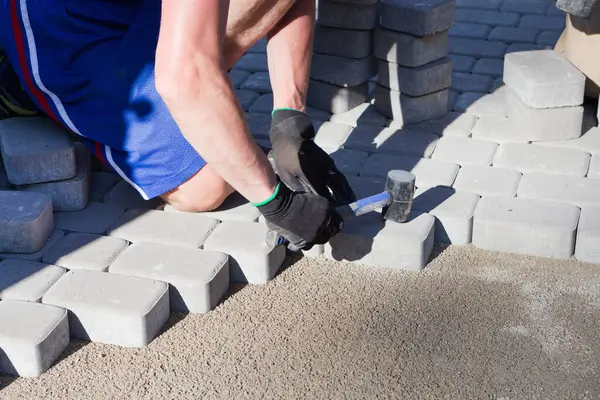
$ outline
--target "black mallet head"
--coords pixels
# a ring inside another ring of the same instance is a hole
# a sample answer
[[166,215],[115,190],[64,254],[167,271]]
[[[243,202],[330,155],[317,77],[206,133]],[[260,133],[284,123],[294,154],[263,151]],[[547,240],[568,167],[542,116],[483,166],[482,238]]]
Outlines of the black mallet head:
[[411,212],[412,205],[415,189],[415,175],[407,171],[401,170],[393,170],[388,172],[387,178],[385,184],[385,190],[390,194],[390,204],[383,208],[383,219],[401,223],[407,221]]

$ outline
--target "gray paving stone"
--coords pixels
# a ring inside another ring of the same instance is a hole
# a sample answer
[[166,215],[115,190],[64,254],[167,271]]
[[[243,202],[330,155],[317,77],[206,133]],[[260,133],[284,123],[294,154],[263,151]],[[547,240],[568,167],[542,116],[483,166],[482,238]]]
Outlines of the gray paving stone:
[[456,6],[455,0],[430,0],[419,2],[415,2],[411,0],[381,0],[381,26],[387,29],[404,32],[415,36],[422,37],[448,30],[453,25]]
[[317,53],[358,59],[366,57],[372,53],[372,30],[340,29],[327,27],[316,24],[314,34],[313,52]]
[[457,175],[459,168],[458,164],[438,160],[385,154],[380,153],[371,155],[359,172],[359,176],[381,179],[385,179],[390,170],[400,169],[408,171],[412,173],[416,176],[416,186],[420,188],[423,187],[429,187],[444,186],[451,187]]
[[596,179],[563,175],[540,173],[542,172],[533,172],[524,174],[518,189],[517,196],[525,198],[543,200],[576,205],[579,207],[600,205],[600,179]]
[[269,133],[272,119],[270,113],[262,113],[250,112],[245,114],[248,125],[251,133],[253,137],[258,138],[265,139],[269,139]]
[[313,121],[325,121],[329,120],[332,115],[331,113],[322,110],[316,109],[310,107],[306,107],[305,114]]
[[328,259],[383,268],[417,271],[423,269],[426,265],[433,249],[435,218],[429,214],[412,212],[409,221],[402,223],[383,220],[379,213],[370,213],[350,220],[346,222],[341,232],[332,238],[325,246],[325,255]]
[[136,208],[153,209],[161,207],[164,203],[159,197],[150,200],[146,200],[129,184],[125,181],[121,180],[102,198],[102,202],[118,205],[127,209],[132,208]]
[[520,14],[511,12],[504,12],[488,10],[467,9],[463,8],[458,8],[455,13],[455,20],[459,22],[464,22],[477,23],[495,26],[517,26],[520,19]]
[[568,259],[574,254],[576,230],[580,212],[578,207],[550,202],[525,199],[515,197],[485,197],[480,200],[475,212],[473,232],[473,246],[490,251],[504,252],[559,259]]
[[59,266],[71,270],[89,270],[106,272],[109,265],[124,251],[128,244],[126,240],[93,234],[83,233],[70,233],[65,236],[44,255],[42,259],[43,262]]
[[459,94],[458,92],[451,90],[450,89],[448,96],[448,105],[447,109],[448,111],[452,111],[454,108],[454,106],[458,98]]
[[40,261],[45,253],[53,246],[64,237],[65,233],[63,230],[55,229],[50,235],[43,247],[39,250],[35,252],[31,253],[0,253],[0,259],[13,259],[35,261]]
[[457,7],[466,8],[486,9],[489,10],[499,10],[504,0],[456,0]]
[[316,53],[312,55],[312,61],[310,74],[312,79],[344,87],[353,87],[366,82],[377,73],[377,67],[376,60],[370,55],[360,59],[355,59]]
[[582,207],[577,232],[575,252],[575,258],[580,261],[599,264],[600,262],[600,207]]
[[[9,182],[5,171],[0,171],[0,189],[10,189],[12,188],[12,184]],[[1,159],[0,161],[1,163]]]
[[533,51],[538,51],[548,49],[544,46],[532,43],[514,43],[509,45],[506,51],[506,54],[519,53]]
[[216,219],[192,213],[179,213],[154,210],[130,209],[122,216],[118,220],[106,233],[110,236],[121,238],[133,242],[144,242],[170,244],[191,248],[201,248],[206,239],[219,223]]
[[70,342],[69,333],[69,326],[67,311],[58,307],[23,301],[8,300],[0,302],[0,373],[32,378],[40,376],[50,368],[67,347]]
[[584,109],[582,106],[541,109],[535,109],[528,106],[524,103],[509,89],[505,94],[505,100],[507,116],[513,123],[521,128],[525,138],[531,141],[544,141],[574,139],[581,136]]
[[494,93],[505,86],[502,77],[499,77],[495,79],[490,90],[490,93]]
[[90,176],[89,202],[95,202],[102,201],[102,198],[121,180],[119,176],[113,173],[93,171]]
[[268,66],[267,55],[264,53],[247,53],[241,57],[238,62],[234,65],[234,69],[244,70],[250,72],[264,72],[268,71]]
[[500,145],[494,159],[494,166],[514,169],[524,173],[531,172],[542,172],[554,174],[584,177],[589,169],[590,154],[579,150],[548,147],[518,143],[505,143]]
[[506,108],[506,101],[504,95],[479,93],[477,92],[466,92],[459,95],[454,107],[454,111],[461,113],[467,113],[472,114],[478,117],[491,116],[505,117],[507,113]]
[[[370,177],[354,176],[347,176],[346,177],[349,184],[354,192],[358,198],[362,198],[371,196],[381,192],[385,190],[385,178],[381,179],[374,178]],[[376,211],[380,212],[381,210]]]
[[559,38],[562,33],[562,31],[554,30],[556,31],[545,31],[541,32],[537,38],[536,43],[539,45],[548,45],[553,46],[557,43]]
[[514,12],[524,14],[534,14],[545,15],[548,5],[548,1],[542,0],[529,0],[525,1],[521,0],[505,0],[501,6],[501,10],[505,12]]
[[0,148],[3,162],[9,182],[15,185],[22,185],[66,179],[72,178],[76,173],[76,163],[75,150],[73,144],[65,130],[48,118],[42,117],[17,117],[0,120]]
[[59,212],[55,213],[55,227],[61,230],[84,233],[103,234],[125,213],[125,208],[114,204],[95,202],[91,202],[83,210],[71,212]]
[[448,32],[446,31],[420,38],[410,35],[381,28],[377,28],[374,32],[374,56],[381,60],[392,62],[409,67],[418,67],[440,59],[446,56],[448,52]]
[[239,89],[235,89],[235,93],[238,100],[241,106],[244,111],[248,111],[260,96],[260,94],[252,91]]
[[329,112],[334,114],[346,112],[366,102],[368,97],[368,83],[364,83],[355,87],[350,87],[346,88],[321,82],[311,79],[309,85],[307,96],[307,105],[313,108]]
[[488,141],[462,137],[445,136],[440,139],[432,156],[434,160],[444,161],[458,164],[462,166],[469,165],[483,165],[481,166],[491,165],[498,147],[496,143]]
[[245,90],[251,91],[259,93],[271,93],[272,91],[270,79],[268,72],[256,72],[251,75],[240,85],[240,89]]
[[0,300],[20,300],[34,302],[40,302],[43,295],[67,270],[58,266],[40,262],[27,260],[8,259],[0,262]]
[[508,27],[494,27],[490,33],[488,39],[491,40],[509,43],[521,42],[528,43],[535,43],[539,32],[537,29],[528,28]]
[[[451,112],[448,112],[439,118],[426,121],[416,124],[403,126],[404,128],[414,130],[433,133],[440,136],[454,136],[469,137],[474,126],[475,126],[477,119],[474,115]],[[389,127],[396,127],[396,126],[393,120]]]
[[346,29],[367,30],[373,29],[378,24],[379,10],[379,6],[378,2],[365,5],[342,3],[329,0],[319,0],[317,11],[317,23],[323,26]]
[[378,152],[412,157],[429,158],[433,152],[439,139],[437,135],[429,133],[420,132],[413,130],[406,130],[390,128],[385,128],[365,126],[361,126],[354,129],[344,144],[344,148],[360,150],[370,152]]
[[249,48],[247,52],[250,53],[266,53],[267,47],[267,39],[268,38],[264,37],[260,39],[257,42]]
[[387,117],[377,112],[373,104],[369,103],[363,103],[344,113],[335,114],[331,115],[330,120],[332,122],[345,124],[354,127],[361,125],[380,126],[385,126],[388,121]]
[[[488,59],[484,58],[477,61],[472,70],[474,74],[478,74],[480,76],[502,77],[503,73],[504,64],[503,60],[499,59]],[[487,87],[487,92],[493,87],[494,83],[493,82]],[[481,83],[484,83],[482,79],[480,79]],[[477,91],[475,90],[467,90],[470,91]]]
[[82,270],[68,272],[45,293],[42,303],[55,305],[68,310],[71,338],[126,347],[142,347],[148,345],[156,336],[170,315],[168,284],[159,281],[103,272]]
[[404,124],[410,124],[417,123],[431,119],[438,118],[442,116],[446,113],[448,104],[448,89],[443,90],[422,96],[417,97],[413,97],[402,94],[400,92],[377,85],[374,92],[375,104],[375,109],[382,114],[391,119],[400,121]]
[[176,212],[178,213],[200,215],[221,221],[246,221],[250,222],[257,221],[260,215],[257,209],[249,203],[247,199],[246,199],[237,192],[235,192],[226,198],[222,205],[213,211],[193,213],[181,212],[170,204],[165,205],[164,211],[169,212]]
[[587,177],[591,178],[600,179],[600,156],[596,155],[592,157],[589,169],[587,176]]
[[476,63],[476,59],[474,57],[458,55],[454,54],[449,54],[448,56],[452,63],[452,67],[453,71],[458,72],[470,72]]
[[313,141],[320,147],[333,149],[342,147],[342,146],[353,129],[351,126],[341,123],[326,121],[320,127]]
[[206,313],[215,307],[229,288],[229,257],[223,253],[161,244],[141,243],[135,243],[128,247],[109,267],[109,272],[166,282],[169,286],[170,310],[174,312]]
[[360,169],[366,161],[369,155],[367,152],[358,150],[346,149],[336,149],[329,153],[339,171],[346,175],[357,175]]
[[249,78],[251,74],[250,72],[238,69],[233,69],[229,72],[229,76],[231,81],[234,88],[240,88],[240,84],[241,85]]
[[274,94],[270,93],[260,95],[248,109],[249,113],[261,113],[270,115],[273,109],[273,95]]
[[592,128],[576,139],[551,141],[535,142],[536,145],[541,146],[575,149],[587,152],[594,155],[596,154],[600,154],[600,128]]
[[572,64],[560,54],[552,50],[537,51],[507,54],[505,58],[505,66],[503,79],[505,83],[520,100],[528,106],[536,109],[575,106],[583,104],[586,77]]
[[284,261],[286,252],[285,247],[281,246],[271,248],[266,244],[266,239],[269,228],[264,224],[234,221],[226,221],[219,225],[212,233],[206,241],[204,248],[208,250],[223,252],[230,256],[229,261],[230,281],[254,284],[265,284],[273,278]]
[[459,171],[453,187],[458,190],[475,193],[481,196],[505,196],[512,197],[516,196],[518,185],[523,175],[518,171],[506,168],[484,166],[464,165]]
[[457,245],[465,245],[471,243],[473,218],[474,211],[479,198],[478,194],[456,191],[455,189],[443,187],[416,189],[413,205],[413,209],[416,211],[426,212],[435,217],[435,230],[434,237],[436,243],[447,243]]
[[406,67],[390,62],[379,60],[378,65],[378,83],[383,86],[399,91],[406,95],[416,97],[425,95],[449,88],[452,81],[452,64],[450,59],[446,57],[419,67]]
[[491,30],[491,26],[476,23],[460,22],[455,22],[453,26],[449,30],[449,36],[452,37],[486,40]]
[[478,92],[487,93],[491,87],[493,80],[491,77],[482,75],[471,74],[461,73],[456,72],[452,74],[452,89],[458,92]]
[[43,248],[54,228],[52,201],[46,194],[34,192],[12,191],[1,190],[0,195],[0,252],[21,253],[34,253]]
[[519,27],[531,28],[543,30],[563,30],[565,27],[565,18],[558,16],[549,16],[529,15],[525,15],[521,17]]
[[379,0],[331,0],[337,3],[351,4],[356,5],[372,5],[379,2]]
[[483,116],[478,119],[472,132],[472,138],[477,139],[488,140],[499,144],[504,143],[529,143],[528,139],[526,139],[526,134],[523,133],[521,127],[512,123],[512,121],[505,117]]
[[448,49],[451,54],[470,56],[477,58],[503,58],[507,48],[506,44],[502,42],[484,40],[470,39],[451,37],[448,43]]

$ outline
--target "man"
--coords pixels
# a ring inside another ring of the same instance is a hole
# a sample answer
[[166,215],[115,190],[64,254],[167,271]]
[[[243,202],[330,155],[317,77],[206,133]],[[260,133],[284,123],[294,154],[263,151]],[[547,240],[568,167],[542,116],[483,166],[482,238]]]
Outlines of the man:
[[[304,111],[309,72],[315,9],[315,0],[0,0],[2,4],[1,43],[31,97],[41,111],[82,138],[99,159],[114,169],[146,199],[159,196],[182,211],[204,211],[214,209],[236,190],[258,208],[270,226],[285,236],[295,248],[310,248],[313,244],[325,242],[340,229],[341,221],[331,206],[332,202],[346,203],[355,199],[352,190],[329,156],[311,141],[315,131]],[[268,39],[268,61],[274,96],[274,108],[270,135],[278,178],[265,155],[252,139],[227,73],[247,49],[266,35]]]

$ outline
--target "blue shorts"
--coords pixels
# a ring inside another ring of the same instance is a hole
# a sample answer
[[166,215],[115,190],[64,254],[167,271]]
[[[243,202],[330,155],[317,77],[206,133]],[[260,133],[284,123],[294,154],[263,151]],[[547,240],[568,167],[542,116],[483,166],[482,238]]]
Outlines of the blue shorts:
[[99,159],[111,167],[147,200],[175,188],[194,176],[206,163],[183,136],[156,90],[154,64],[161,12],[161,0],[0,0],[0,44],[6,52],[9,60],[21,78],[28,93],[42,111],[58,123],[78,135]]

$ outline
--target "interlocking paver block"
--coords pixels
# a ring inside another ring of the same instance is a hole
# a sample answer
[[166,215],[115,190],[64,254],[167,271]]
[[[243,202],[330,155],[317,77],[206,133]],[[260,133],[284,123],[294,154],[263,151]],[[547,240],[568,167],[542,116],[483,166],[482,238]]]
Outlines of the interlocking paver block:
[[387,124],[388,118],[376,111],[374,105],[370,103],[363,103],[344,113],[335,114],[331,115],[330,120],[331,122],[342,123],[354,127],[361,125],[384,126]]
[[153,340],[167,320],[170,313],[168,284],[160,281],[103,272],[84,270],[68,272],[45,293],[42,303],[59,306],[68,309],[71,337],[78,339],[126,347],[143,347]]
[[448,96],[448,106],[447,110],[450,111],[451,111],[454,109],[454,105],[459,96],[458,92],[456,92],[452,90],[450,90]]
[[75,148],[66,131],[51,120],[44,117],[17,117],[0,120],[0,146],[2,158],[9,182],[15,185],[22,185],[68,179],[74,177],[76,173],[76,163]]
[[441,117],[446,113],[448,104],[448,95],[449,91],[447,89],[422,96],[414,97],[406,95],[394,90],[377,85],[374,94],[376,110],[389,118],[405,124],[413,124]]
[[245,114],[248,125],[251,133],[253,137],[258,138],[269,139],[269,133],[272,119],[270,114],[266,113],[260,113],[250,112]]
[[358,150],[344,149],[336,149],[331,152],[327,151],[333,160],[336,166],[339,171],[346,175],[357,175],[360,169],[366,161],[369,155],[367,152]]
[[492,28],[488,25],[464,22],[455,22],[453,26],[449,30],[449,37],[456,37],[472,39],[480,39],[485,40],[488,36]]
[[489,140],[500,144],[503,143],[528,143],[527,135],[523,132],[521,127],[515,124],[509,119],[505,117],[483,116],[477,120],[472,132],[472,137],[475,139]]
[[565,27],[565,17],[553,16],[527,15],[523,15],[520,20],[519,27],[523,27],[544,30],[563,30]]
[[436,217],[434,238],[436,243],[448,243],[456,245],[465,245],[471,243],[473,218],[476,205],[479,199],[478,195],[473,193],[463,192],[451,188],[441,187],[435,187],[416,190],[412,208],[416,211],[426,212]]
[[491,116],[505,117],[507,113],[506,106],[506,101],[504,95],[501,95],[496,92],[489,94],[474,92],[466,92],[459,95],[454,107],[454,111],[461,113],[468,113],[478,117]]
[[344,148],[360,150],[371,152],[377,152],[423,158],[429,158],[433,152],[439,139],[437,135],[429,133],[420,132],[413,130],[406,130],[390,128],[385,128],[365,126],[361,126],[354,129],[344,144]]
[[168,212],[176,212],[186,214],[200,215],[221,221],[257,221],[260,215],[256,207],[252,206],[246,199],[237,192],[235,192],[226,198],[222,205],[213,211],[193,213],[182,212],[173,206],[168,204],[165,206],[164,210]]
[[504,0],[456,0],[457,7],[466,8],[484,9],[489,10],[499,10]]
[[560,54],[552,50],[540,50],[538,51],[524,52],[507,54],[505,58],[504,74],[503,79],[505,83],[520,100],[528,106],[538,109],[574,106],[580,106],[583,102],[586,76]]
[[489,141],[461,137],[445,136],[439,140],[435,150],[433,153],[432,158],[436,160],[451,162],[456,163],[462,166],[467,165],[491,165],[498,147],[497,143]]
[[535,43],[539,32],[538,30],[530,28],[504,27],[495,27],[490,33],[488,37],[489,40],[510,43],[520,42],[529,43]]
[[109,272],[119,274],[134,276],[162,281],[169,284],[170,307],[172,312],[206,313],[214,308],[229,288],[229,257],[224,253],[159,244],[143,243],[135,243],[126,249],[109,268]]
[[587,176],[587,177],[591,178],[600,179],[600,156],[596,155],[594,155],[591,160],[589,170]]
[[[453,112],[448,112],[442,117],[421,122],[421,123],[409,125],[405,125],[404,128],[414,130],[433,133],[440,136],[454,136],[469,137],[477,121],[477,117],[470,114],[464,114]],[[396,122],[393,120],[389,127],[396,127]]]
[[473,57],[454,54],[449,54],[448,57],[451,61],[452,65],[452,70],[456,72],[471,72],[477,60]]
[[103,234],[124,214],[125,210],[123,207],[114,204],[94,202],[90,202],[83,210],[71,212],[59,212],[55,213],[55,227],[63,230],[84,233]]
[[272,93],[268,93],[260,96],[252,105],[248,110],[251,113],[256,113],[271,114],[273,107],[274,98]]
[[367,30],[371,30],[378,24],[379,8],[378,1],[371,4],[356,4],[342,3],[329,0],[319,0],[317,14],[317,23],[323,26],[346,29]]
[[[384,191],[385,189],[385,178],[381,179],[369,177],[355,176],[346,176],[348,182],[350,186],[354,192],[357,198],[362,198],[371,196]],[[378,210],[379,212],[382,210]]]
[[449,58],[446,57],[439,60],[415,68],[402,66],[397,64],[385,61],[379,60],[378,65],[378,83],[383,86],[402,92],[404,94],[415,97],[421,96],[442,90],[450,87],[452,80],[452,64]]
[[330,112],[328,112],[321,110],[309,107],[306,107],[305,112],[308,117],[313,121],[325,121],[329,120],[332,115]]
[[448,42],[448,49],[450,53],[455,54],[475,57],[476,58],[503,58],[507,48],[506,44],[502,42],[482,40],[451,37]]
[[416,271],[424,268],[428,261],[433,249],[434,239],[434,217],[424,213],[412,212],[409,221],[402,223],[384,220],[379,213],[370,213],[347,221],[342,230],[325,245],[325,255],[329,259],[385,268]]
[[268,71],[268,64],[267,57],[266,53],[247,53],[241,57],[234,67],[236,69],[242,70],[250,72],[264,72]]
[[501,10],[507,12],[515,12],[523,14],[534,14],[545,15],[548,5],[548,1],[542,0],[529,0],[525,1],[521,0],[505,0],[502,5]]
[[494,166],[514,169],[524,173],[529,172],[542,172],[554,174],[584,177],[589,169],[590,154],[580,150],[548,147],[518,143],[505,143],[500,145],[493,161]]
[[429,0],[416,2],[413,0],[381,0],[381,26],[388,29],[402,32],[421,37],[448,30],[453,24],[456,5],[455,0]]
[[[485,75],[493,77],[502,77],[503,75],[504,62],[500,59],[490,59],[484,58],[477,61],[473,67],[472,71],[474,74]],[[494,85],[492,83],[492,88]]]
[[248,111],[257,100],[260,96],[260,94],[256,92],[252,91],[239,89],[235,89],[235,93],[238,100],[241,106],[244,111]]
[[54,228],[52,203],[50,197],[43,193],[0,190],[0,251],[14,253],[34,253],[43,248]]
[[107,235],[120,238],[133,242],[146,242],[178,245],[191,248],[200,248],[204,243],[206,239],[219,223],[218,220],[202,215],[191,213],[182,213],[153,210],[130,209],[108,230]]
[[239,88],[242,83],[246,81],[251,74],[250,72],[238,69],[233,69],[229,72],[229,76],[231,81],[234,88]]
[[516,195],[524,198],[544,200],[576,205],[582,207],[590,205],[595,206],[600,205],[600,179],[587,178],[564,175],[548,174],[537,172],[532,173],[525,173],[521,181]]
[[454,188],[462,191],[476,193],[482,196],[495,196],[495,195],[512,197],[516,196],[517,191],[522,175],[519,171],[506,168],[484,166],[466,165],[459,170],[458,175],[453,185]]
[[584,108],[580,106],[540,109],[531,108],[524,103],[509,89],[505,95],[506,114],[511,121],[521,129],[524,134],[524,138],[531,141],[546,141],[572,139],[580,137],[582,132],[583,116]]
[[506,54],[519,53],[523,52],[536,51],[546,50],[548,49],[544,46],[538,45],[539,44],[527,43],[511,43],[506,50]]
[[371,30],[342,29],[326,27],[316,24],[315,29],[313,51],[316,53],[327,54],[335,56],[353,58],[358,59],[366,57],[372,53],[372,34]]
[[456,164],[437,160],[384,154],[372,154],[359,172],[359,176],[385,179],[390,170],[400,169],[408,171],[412,173],[416,176],[416,187],[452,186],[460,167]]
[[69,270],[89,270],[106,272],[109,266],[128,245],[127,241],[122,239],[117,238],[85,233],[70,233],[65,236],[42,257],[43,262],[60,266]]
[[[9,182],[5,171],[0,171],[0,189],[11,189],[12,187],[11,183]],[[0,159],[0,163],[2,162]]]
[[370,55],[360,59],[355,59],[315,53],[312,57],[311,69],[310,74],[312,79],[344,87],[352,87],[369,81],[369,79],[377,73],[377,67],[376,60]]
[[490,251],[505,252],[559,259],[566,259],[571,257],[574,252],[576,231],[580,210],[574,206],[550,202],[510,197],[494,196],[496,197],[483,197],[479,202],[475,212],[473,232],[473,246]]
[[65,232],[59,229],[55,229],[50,235],[43,247],[39,250],[35,252],[31,253],[0,253],[0,259],[14,259],[34,261],[41,261],[44,254],[64,237]]
[[575,258],[581,261],[600,264],[600,206],[598,207],[582,207],[577,233],[575,252]]
[[35,261],[10,259],[0,262],[0,300],[20,300],[34,302],[40,302],[43,295],[67,270],[58,266]]
[[271,248],[266,244],[266,239],[269,228],[264,224],[250,222],[226,221],[218,226],[205,242],[204,249],[222,252],[230,256],[229,262],[230,280],[236,282],[255,284],[265,284],[274,277],[285,259],[286,248],[282,246]]
[[333,113],[333,114],[346,112],[366,102],[369,95],[368,90],[368,83],[364,83],[354,87],[342,87],[310,79],[307,97],[307,105],[317,109]]
[[421,38],[410,35],[381,28],[377,28],[374,32],[374,56],[378,59],[395,63],[408,67],[418,67],[443,58],[448,54],[448,32],[442,32]]
[[93,171],[91,174],[90,182],[89,199],[90,202],[97,202],[102,201],[102,198],[120,181],[120,177],[114,173]]
[[118,205],[125,208],[138,208],[153,209],[161,207],[163,205],[163,201],[158,197],[146,201],[130,184],[123,180],[117,183],[102,199],[103,202]]
[[38,377],[49,369],[70,343],[67,311],[59,307],[23,301],[9,300],[0,302],[0,373],[16,375],[23,377]]
[[341,147],[348,137],[353,129],[353,127],[347,124],[325,121],[319,128],[314,139],[314,141],[319,147],[332,149]]
[[456,72],[452,74],[452,83],[451,88],[458,92],[478,92],[487,93],[491,87],[493,80],[491,77],[482,75],[471,74],[461,73]]
[[267,47],[267,39],[268,38],[264,37],[260,39],[248,49],[249,54],[250,53],[266,53]]
[[255,72],[247,79],[240,85],[240,89],[245,90],[251,91],[259,93],[271,93],[272,91],[270,79],[268,72]]
[[503,12],[488,10],[467,9],[463,8],[458,8],[455,13],[455,20],[459,22],[464,22],[477,23],[495,26],[517,26],[521,17],[518,13],[508,12]]

